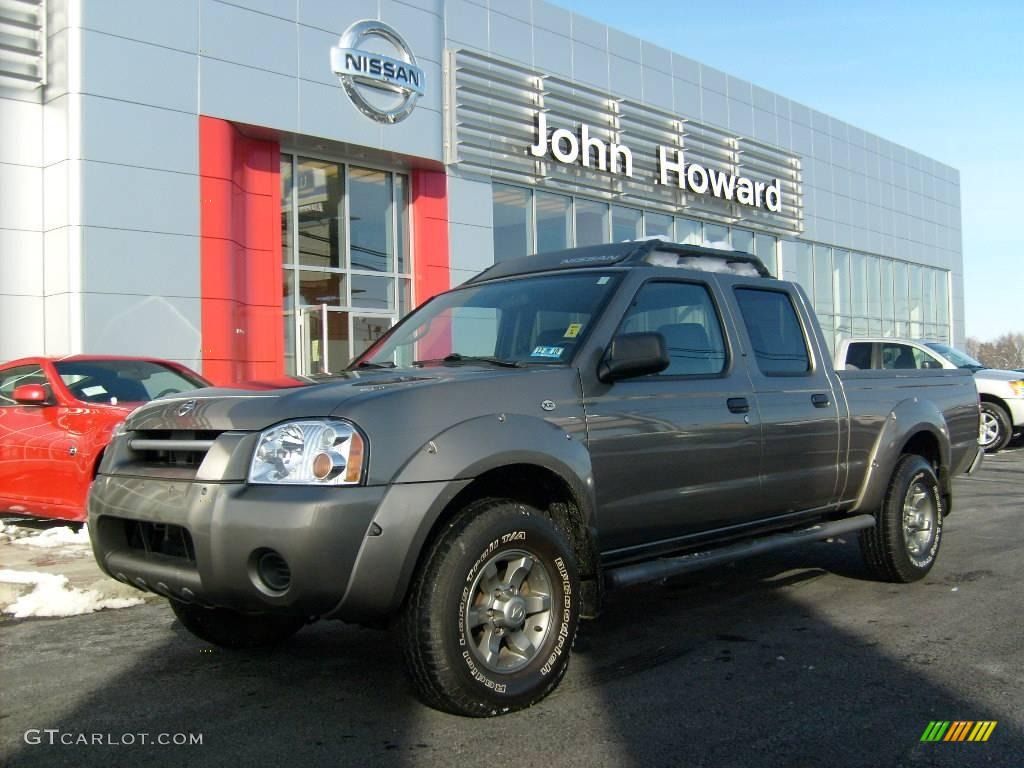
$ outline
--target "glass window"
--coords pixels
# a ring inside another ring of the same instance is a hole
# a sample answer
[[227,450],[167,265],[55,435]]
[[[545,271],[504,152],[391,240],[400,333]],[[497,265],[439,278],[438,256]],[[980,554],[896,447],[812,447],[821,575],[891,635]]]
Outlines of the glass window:
[[[880,261],[877,256],[865,255],[866,295],[866,308],[868,317],[874,320],[881,318],[882,314],[881,302],[882,290],[880,283]],[[881,331],[872,331],[876,333]]]
[[673,240],[673,220],[670,215],[650,212],[645,212],[644,217],[645,237],[662,237],[668,240]]
[[575,226],[576,246],[584,246],[601,244],[609,242],[608,219],[608,204],[589,200],[577,199],[575,203]]
[[935,278],[936,270],[926,267],[922,267],[922,316],[925,323],[931,325],[936,322],[935,313]]
[[833,280],[835,311],[841,315],[852,315],[851,309],[850,272],[850,251],[839,249],[833,249]]
[[349,208],[351,268],[384,272],[393,271],[392,214],[393,195],[391,185],[391,174],[383,172],[355,167],[349,167]]
[[883,369],[942,369],[942,363],[932,355],[917,348],[906,344],[884,343],[881,346],[881,365]]
[[160,396],[185,392],[207,385],[204,381],[168,366],[146,360],[100,360],[80,361],[66,360],[55,363],[56,371],[72,395],[80,401],[91,403],[146,402]]
[[676,236],[676,241],[681,244],[703,245],[703,241],[702,222],[683,218],[675,218]]
[[935,287],[936,317],[937,323],[941,326],[948,326],[949,322],[948,287],[948,272],[944,270],[938,271]]
[[814,285],[813,281],[814,275],[812,247],[809,243],[790,241],[783,241],[782,248],[783,268],[793,273],[795,281],[802,286],[813,302],[814,292]]
[[567,196],[538,191],[535,195],[537,239],[536,251],[540,253],[561,250],[569,247],[571,242],[572,222],[572,199]]
[[492,184],[494,253],[496,262],[528,255],[534,251],[531,233],[531,211],[530,190],[495,183]]
[[384,312],[388,312],[394,310],[394,288],[393,279],[354,274],[351,277],[352,306]]
[[353,354],[356,356],[360,355],[385,333],[390,329],[392,322],[390,318],[382,317],[367,317],[353,316],[352,323],[352,338]]
[[731,231],[731,247],[735,250],[743,252],[752,255],[760,255],[755,253],[754,233],[741,229],[733,228]]
[[866,258],[862,253],[852,252],[850,258],[852,315],[859,317],[866,317],[868,313],[867,300],[867,291]]
[[832,248],[816,244],[813,246],[814,262],[814,307],[817,314],[832,314],[836,311],[833,302],[833,285]]
[[612,206],[612,242],[621,242],[631,240],[637,240],[642,238],[642,211],[636,209]]
[[882,258],[880,261],[879,270],[880,268],[880,298],[881,314],[884,327],[892,327],[890,324],[894,317],[894,264],[892,260]]
[[794,308],[788,295],[777,291],[742,288],[736,288],[736,296],[760,371],[767,376],[804,373],[810,370],[810,362],[803,331]]
[[299,158],[295,182],[298,214],[298,239],[299,261],[301,265],[320,268],[344,268],[344,240],[346,233],[344,225],[343,176],[341,164],[305,158]]
[[910,265],[909,271],[910,285],[909,302],[910,300],[909,313],[910,320],[916,323],[920,323],[923,319],[922,312],[922,275],[923,269],[919,264]]
[[[909,279],[908,264],[898,261],[894,263],[893,272],[894,315],[898,324],[903,323],[909,319]],[[907,335],[901,325],[897,325],[897,332],[903,335]]]
[[757,234],[755,240],[755,249],[757,257],[763,262],[773,276],[778,276],[777,253],[777,240],[774,236],[762,234]]
[[412,307],[412,296],[411,298],[412,282],[410,279],[402,278],[398,280],[398,307],[400,316],[404,316]]
[[336,272],[301,270],[299,274],[299,299],[301,305],[317,305],[326,304],[330,306],[348,305],[348,301],[345,291],[345,277],[342,273]]
[[292,265],[294,257],[292,239],[292,229],[291,225],[293,212],[293,194],[292,165],[293,159],[291,155],[282,154],[280,158],[281,202],[282,261],[284,265]]
[[705,223],[703,228],[704,240],[703,244],[708,247],[729,249],[731,247],[729,237],[729,231],[728,227],[721,225]]
[[397,235],[398,239],[396,250],[398,263],[397,271],[401,273],[409,273],[411,269],[410,249],[411,245],[409,227],[410,209],[409,184],[405,175],[395,174],[394,179],[396,194]]
[[644,285],[636,296],[617,333],[658,332],[664,337],[671,365],[659,375],[665,376],[718,374],[724,370],[726,359],[725,347],[720,322],[706,287],[698,284],[675,282],[651,282]]

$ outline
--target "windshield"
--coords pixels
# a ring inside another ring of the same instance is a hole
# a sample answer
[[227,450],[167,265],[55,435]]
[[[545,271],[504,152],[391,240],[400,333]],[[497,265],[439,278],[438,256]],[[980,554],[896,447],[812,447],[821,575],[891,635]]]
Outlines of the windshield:
[[147,402],[163,395],[176,394],[207,386],[206,382],[169,366],[152,361],[136,360],[87,360],[83,361],[60,361],[55,363],[55,367],[64,384],[76,399],[88,403],[115,404],[129,402]]
[[959,368],[973,370],[979,370],[986,367],[981,363],[965,353],[958,350],[947,345],[939,343],[926,343],[926,346],[938,352]]
[[417,310],[354,362],[351,368],[384,367],[404,367],[412,365],[473,363],[480,362],[509,365],[568,363],[618,282],[620,273],[589,272],[531,277],[464,287],[438,296]]

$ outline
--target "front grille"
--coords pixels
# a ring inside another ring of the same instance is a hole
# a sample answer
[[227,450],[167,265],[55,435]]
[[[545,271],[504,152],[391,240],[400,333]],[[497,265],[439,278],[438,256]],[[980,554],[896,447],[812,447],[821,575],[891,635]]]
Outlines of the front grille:
[[196,559],[192,538],[188,530],[182,526],[123,519],[117,520],[123,526],[126,543],[130,549],[139,550],[149,554],[156,554],[178,558],[194,563]]
[[150,466],[176,468],[197,471],[216,438],[221,432],[210,430],[152,430],[133,433],[129,445],[140,463]]

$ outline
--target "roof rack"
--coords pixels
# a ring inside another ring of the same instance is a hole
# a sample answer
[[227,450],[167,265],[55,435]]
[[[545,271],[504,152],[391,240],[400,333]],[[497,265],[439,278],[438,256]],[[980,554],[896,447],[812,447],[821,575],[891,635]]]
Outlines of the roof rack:
[[672,243],[659,238],[583,247],[527,256],[500,262],[484,270],[469,280],[467,284],[531,273],[580,268],[590,268],[608,266],[663,266],[766,277],[772,276],[762,261],[756,257],[743,252]]

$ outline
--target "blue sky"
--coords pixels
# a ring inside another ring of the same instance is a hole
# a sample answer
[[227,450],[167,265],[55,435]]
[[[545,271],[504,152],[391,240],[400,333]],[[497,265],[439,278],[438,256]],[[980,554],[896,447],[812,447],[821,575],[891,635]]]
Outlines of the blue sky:
[[1009,331],[1024,332],[1024,208],[1024,2],[832,2],[696,2],[653,0],[625,3],[620,0],[555,0],[555,3],[748,80],[960,169],[967,334],[987,339]]

